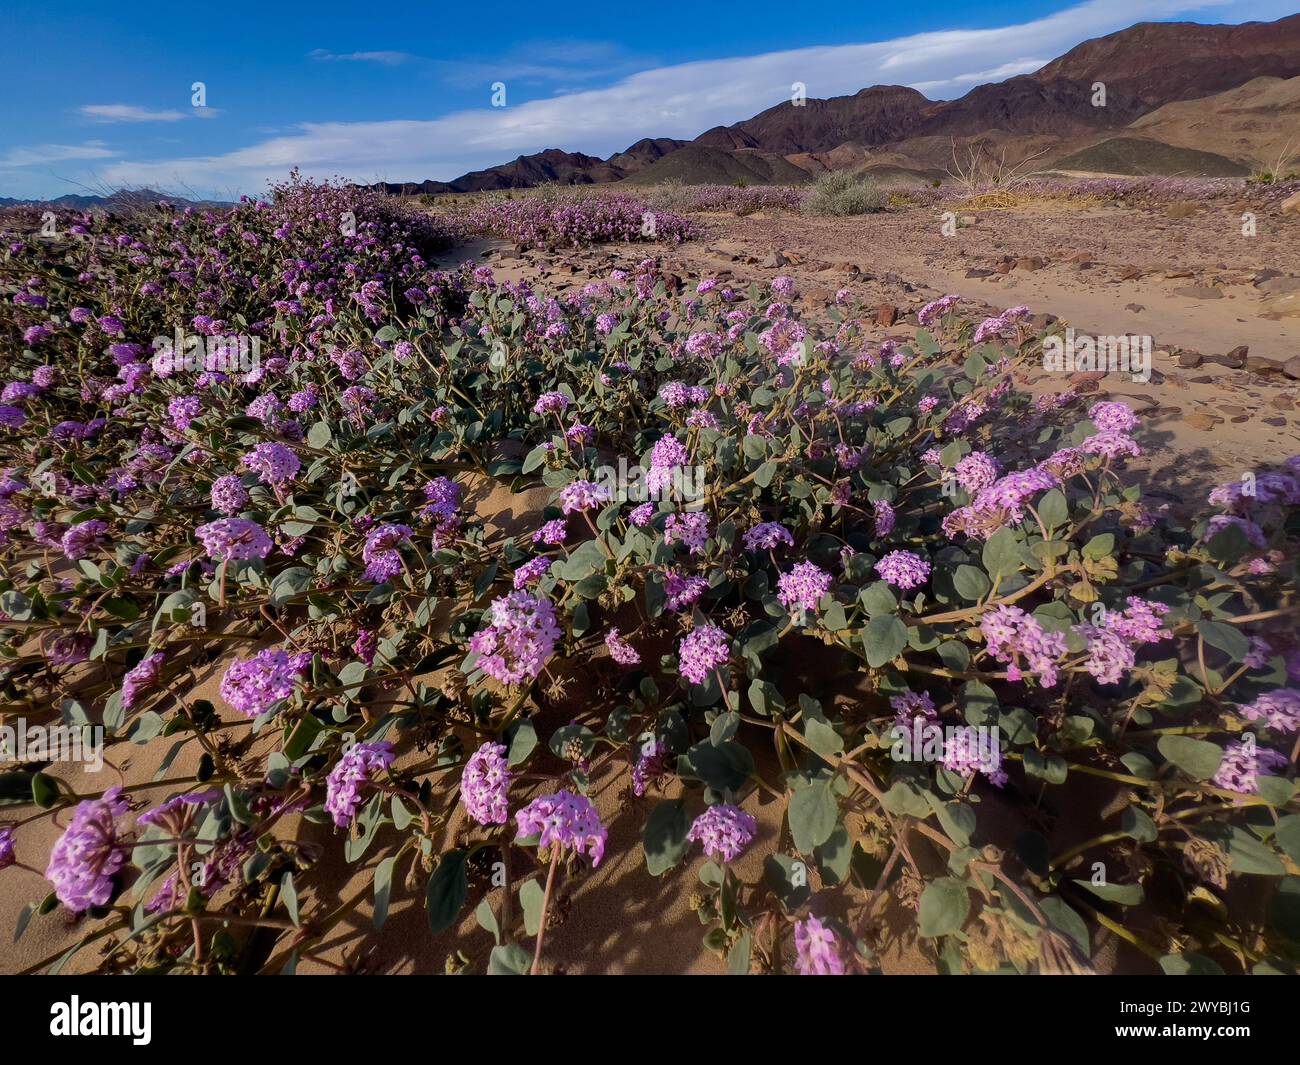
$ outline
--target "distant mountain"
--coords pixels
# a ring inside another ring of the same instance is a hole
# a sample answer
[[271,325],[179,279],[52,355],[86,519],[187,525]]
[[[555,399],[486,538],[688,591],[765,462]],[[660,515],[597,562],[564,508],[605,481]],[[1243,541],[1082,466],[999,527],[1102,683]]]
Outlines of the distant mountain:
[[688,144],[625,179],[631,184],[652,184],[667,180],[676,180],[688,184],[732,184],[742,181],[748,184],[801,184],[812,180],[812,175],[779,155],[746,149],[730,151],[698,144]]
[[372,187],[391,193],[409,195],[419,193],[465,193],[496,190],[528,188],[550,183],[569,185],[613,182],[622,179],[627,172],[624,168],[593,156],[556,149],[547,149],[539,153],[520,156],[510,163],[468,173],[450,182],[425,181],[418,183],[380,183]]
[[203,200],[191,200],[183,197],[168,195],[148,188],[142,189],[120,189],[106,196],[94,195],[69,194],[49,200],[35,200],[16,198],[0,197],[0,206],[38,206],[57,207],[79,210],[94,208],[112,209],[145,206],[163,202],[179,206],[198,207],[232,207],[230,202]]
[[[850,96],[802,101],[799,105],[786,101],[732,127],[720,127],[701,135],[694,143],[720,147],[748,147],[781,154],[828,151],[848,142],[876,146],[905,138],[921,126],[927,113],[936,106],[917,90],[901,86],[872,86]],[[726,143],[733,138],[739,143]]]
[[608,163],[630,175],[641,170],[667,155],[685,146],[690,142],[673,138],[644,138],[623,151],[609,157]]
[[1108,98],[1115,93],[1139,100],[1148,111],[1170,102],[1215,94],[1261,76],[1289,78],[1300,74],[1300,13],[1269,23],[1253,22],[1236,25],[1207,25],[1187,22],[1171,23],[1139,23],[1125,30],[1084,42],[1027,77],[1044,82],[1061,79],[1085,82],[1101,81],[1106,85]]
[[[713,127],[689,142],[668,138],[645,138],[605,160],[553,148],[445,182],[377,186],[399,192],[466,192],[529,187],[543,183],[582,184],[629,180],[639,184],[672,178],[689,183],[745,181],[795,183],[831,169],[886,169],[928,177],[948,165],[954,145],[993,144],[1012,161],[1067,155],[1119,138],[1103,155],[1110,161],[1142,166],[1132,154],[1146,141],[1161,140],[1155,128],[1121,133],[1150,113],[1187,102],[1188,106],[1262,77],[1300,78],[1300,17],[1299,13],[1269,24],[1207,25],[1192,23],[1144,23],[1082,43],[1033,73],[975,87],[960,99],[935,103],[913,88],[877,84],[849,96],[781,103],[734,125]],[[1176,146],[1192,154],[1167,154],[1152,165],[1204,168],[1218,174],[1236,165],[1213,143],[1195,143],[1186,115],[1175,111],[1164,128],[1181,128]],[[1105,106],[1094,106],[1094,85],[1105,84]],[[1269,139],[1241,135],[1253,144]]]

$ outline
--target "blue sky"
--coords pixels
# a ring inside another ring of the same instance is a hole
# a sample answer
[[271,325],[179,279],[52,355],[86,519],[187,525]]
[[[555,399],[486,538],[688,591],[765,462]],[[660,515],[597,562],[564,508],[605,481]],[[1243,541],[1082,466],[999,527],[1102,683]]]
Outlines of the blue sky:
[[[908,84],[937,99],[959,96],[976,84],[1030,71],[1083,40],[1145,20],[1236,22],[1283,17],[1297,9],[1296,0],[1084,0],[1076,3],[1014,2],[993,5],[934,0],[887,3],[809,0],[733,0],[727,5],[663,0],[656,4],[507,2],[409,5],[398,13],[366,5],[322,2],[298,11],[240,4],[67,4],[6,0],[4,60],[0,69],[0,196],[50,197],[72,192],[141,185],[204,196],[256,193],[295,164],[311,175],[366,181],[444,179],[550,146],[608,155],[647,135],[694,136],[713,125],[738,121],[787,98],[796,79],[814,97],[841,95],[871,84]],[[491,107],[492,83],[506,85],[506,107]],[[206,107],[191,105],[194,82],[205,84]]]

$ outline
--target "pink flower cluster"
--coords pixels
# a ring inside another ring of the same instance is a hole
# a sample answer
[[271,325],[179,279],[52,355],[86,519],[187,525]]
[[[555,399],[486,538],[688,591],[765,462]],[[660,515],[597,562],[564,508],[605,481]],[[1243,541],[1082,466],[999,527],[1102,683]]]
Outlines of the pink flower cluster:
[[508,817],[508,792],[512,777],[506,759],[507,748],[503,744],[486,742],[467,761],[461,780],[461,799],[471,817],[481,825],[506,824]]
[[543,850],[553,846],[591,856],[593,866],[598,866],[604,854],[608,832],[588,798],[563,789],[557,793],[539,796],[515,814],[518,840],[538,835],[538,847]]
[[1066,636],[1061,633],[1046,631],[1034,617],[1018,607],[1001,604],[981,617],[980,625],[989,653],[998,661],[1007,665],[1007,679],[1013,681],[1024,679],[1021,664],[1038,677],[1043,688],[1052,688],[1058,680],[1058,663],[1067,651]]
[[749,845],[757,833],[757,823],[751,815],[733,805],[719,804],[709,807],[695,819],[687,834],[688,842],[700,842],[709,857],[725,862],[734,861]]
[[292,696],[295,683],[311,661],[311,655],[304,652],[290,654],[281,648],[263,649],[249,660],[236,658],[227,669],[220,684],[220,695],[231,707],[251,718],[267,713],[279,702]]
[[554,606],[549,599],[522,591],[517,591],[495,600],[491,607],[491,624],[470,637],[470,650],[479,656],[477,666],[503,684],[514,684],[535,678],[554,650],[555,644],[561,634],[556,622]]

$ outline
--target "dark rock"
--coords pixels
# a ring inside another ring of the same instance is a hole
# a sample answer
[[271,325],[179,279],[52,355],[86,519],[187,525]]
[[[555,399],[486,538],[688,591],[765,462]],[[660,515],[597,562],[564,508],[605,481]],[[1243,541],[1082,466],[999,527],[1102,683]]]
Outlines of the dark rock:
[[1274,374],[1283,372],[1283,361],[1256,355],[1246,357],[1245,368],[1249,371],[1259,374]]
[[1231,369],[1240,369],[1246,366],[1248,350],[1247,345],[1239,345],[1227,353],[1220,355],[1210,355],[1205,357],[1205,361],[1225,366]]

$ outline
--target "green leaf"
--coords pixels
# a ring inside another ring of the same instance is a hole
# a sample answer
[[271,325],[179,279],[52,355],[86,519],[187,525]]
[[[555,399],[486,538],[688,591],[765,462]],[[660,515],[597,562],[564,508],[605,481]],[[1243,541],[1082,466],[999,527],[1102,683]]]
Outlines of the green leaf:
[[544,891],[537,878],[527,880],[520,888],[519,895],[520,905],[524,915],[526,935],[536,936],[541,926],[542,911],[544,900]]
[[21,910],[15,926],[13,937],[13,942],[16,943],[21,939],[32,917],[36,911],[36,905],[28,903]]
[[1125,833],[1139,842],[1153,842],[1157,837],[1157,830],[1154,822],[1146,812],[1136,806],[1131,806],[1124,809],[1121,815],[1120,826]]
[[1052,489],[1044,495],[1038,506],[1038,513],[1049,530],[1064,525],[1068,520],[1068,505],[1064,494],[1058,489]]
[[488,975],[524,975],[529,972],[531,965],[531,956],[519,944],[512,943],[493,948],[489,958]]
[[281,879],[280,890],[281,897],[284,902],[287,913],[295,926],[300,926],[299,903],[295,882],[291,871],[286,871]]
[[901,653],[908,643],[908,628],[898,617],[891,615],[881,615],[871,619],[862,632],[862,644],[868,664],[873,668],[878,668],[891,661]]
[[322,449],[326,447],[332,438],[332,431],[328,422],[322,420],[313,424],[306,437],[306,441],[309,446],[316,449]]
[[1280,881],[1269,906],[1269,921],[1272,927],[1296,949],[1300,949],[1300,876],[1286,876]]
[[59,795],[58,783],[55,779],[41,772],[36,772],[31,779],[31,796],[34,803],[43,809],[49,809],[57,803]]
[[919,912],[919,934],[925,938],[933,938],[959,932],[970,912],[970,903],[968,891],[964,882],[951,876],[933,880],[925,889],[921,897]]
[[859,594],[859,601],[870,617],[894,614],[898,611],[898,600],[885,582],[877,581],[862,588]]
[[377,930],[382,928],[387,919],[392,889],[392,876],[397,856],[388,856],[380,861],[376,867],[373,880],[374,906],[372,917],[372,925]]
[[1241,632],[1239,627],[1209,620],[1202,620],[1197,623],[1197,630],[1206,643],[1226,653],[1235,662],[1240,662],[1250,651],[1250,640]]
[[831,724],[818,718],[809,716],[804,721],[804,735],[812,749],[819,754],[827,756],[834,756],[843,751],[843,740]]
[[1241,874],[1276,876],[1283,875],[1286,871],[1285,865],[1266,845],[1242,829],[1234,826],[1228,848],[1232,871]]
[[1039,900],[1038,904],[1051,923],[1071,937],[1086,957],[1091,955],[1090,937],[1087,925],[1084,919],[1058,896],[1052,895]]
[[1063,757],[1053,754],[1045,754],[1033,748],[1027,748],[1023,755],[1023,763],[1026,774],[1044,780],[1049,783],[1058,785],[1066,781],[1068,774],[1068,764]]
[[1157,746],[1161,754],[1170,762],[1196,780],[1208,780],[1218,771],[1224,752],[1216,745],[1206,741],[1178,735],[1165,735],[1159,739]]
[[466,867],[467,852],[454,850],[444,855],[428,881],[426,894],[427,916],[430,930],[435,936],[454,925],[467,895],[468,883]]
[[754,759],[747,749],[734,741],[730,741],[714,746],[711,741],[705,740],[691,748],[678,758],[678,772],[685,778],[698,780],[719,791],[731,790],[736,791],[749,779],[754,770]]
[[810,896],[808,868],[803,861],[784,854],[776,854],[766,858],[764,862],[764,879],[787,912],[798,910]]
[[292,598],[305,592],[311,585],[314,575],[313,571],[305,567],[295,566],[284,570],[277,574],[272,581],[268,598],[272,606],[279,607]]
[[1020,556],[1019,543],[1015,534],[1010,528],[1002,528],[992,535],[985,544],[982,553],[982,562],[991,577],[1008,576],[1016,572],[1020,566]]
[[1193,952],[1184,952],[1180,954],[1166,955],[1160,959],[1159,963],[1163,971],[1168,975],[1221,976],[1225,973],[1218,964],[1206,956]]
[[525,718],[514,723],[506,732],[508,748],[507,763],[511,769],[526,761],[539,742],[535,727],[532,721]]
[[985,596],[991,587],[991,582],[982,570],[970,565],[962,565],[957,567],[953,577],[953,586],[961,597],[968,602],[977,602]]
[[1082,554],[1086,557],[1092,559],[1102,559],[1113,555],[1115,550],[1115,538],[1113,533],[1102,533],[1090,539],[1088,543],[1082,548]]
[[836,827],[839,813],[837,803],[831,789],[831,780],[815,782],[796,791],[790,800],[787,815],[795,847],[804,854],[811,854],[815,848],[827,841]]
[[643,829],[642,840],[648,870],[652,876],[659,876],[678,865],[684,856],[688,846],[686,836],[689,829],[689,822],[682,799],[659,802],[651,812]]
[[941,825],[950,838],[962,846],[968,845],[975,830],[977,821],[974,809],[965,803],[951,802],[937,806],[936,813]]
[[710,742],[716,747],[729,740],[735,735],[738,730],[740,722],[740,715],[734,711],[728,711],[719,714],[715,717],[710,728]]
[[727,954],[727,975],[740,976],[749,974],[752,955],[752,935],[747,929],[737,937]]
[[848,831],[842,823],[837,822],[828,840],[815,849],[814,854],[822,875],[823,886],[831,887],[847,880],[853,855],[853,844]]
[[480,903],[475,911],[476,920],[480,927],[491,934],[496,942],[500,944],[501,936],[499,923],[489,900],[485,898]]
[[1300,864],[1300,813],[1282,817],[1277,823],[1274,834],[1274,839],[1292,861]]
[[1144,896],[1143,887],[1139,884],[1095,884],[1089,879],[1075,879],[1074,883],[1078,884],[1104,900],[1127,906],[1141,902]]

